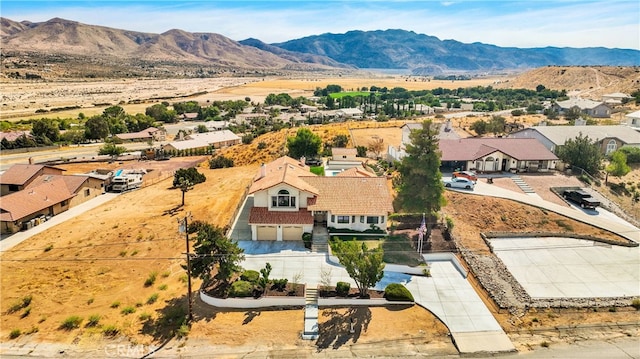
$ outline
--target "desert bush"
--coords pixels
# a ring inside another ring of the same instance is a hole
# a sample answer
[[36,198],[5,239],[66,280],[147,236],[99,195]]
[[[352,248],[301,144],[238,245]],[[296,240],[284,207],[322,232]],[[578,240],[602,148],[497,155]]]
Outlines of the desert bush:
[[158,289],[162,291],[167,290],[168,286],[167,284],[163,284],[159,286]]
[[260,272],[253,270],[246,270],[242,273],[241,278],[241,280],[256,284],[260,276]]
[[413,302],[414,299],[411,293],[407,288],[402,285],[398,283],[390,283],[385,289],[385,298],[390,301],[409,301]]
[[342,296],[347,296],[349,293],[350,287],[350,283],[346,282],[339,281],[336,285],[336,291],[337,295]]
[[229,293],[229,296],[234,297],[248,297],[252,296],[253,292],[253,284],[249,282],[241,280],[232,283]]
[[312,233],[306,232],[304,234],[303,232],[302,238],[305,248],[310,249],[312,246]]
[[19,329],[14,329],[10,332],[9,337],[10,339],[14,339],[20,336],[21,334],[21,330]]
[[83,319],[81,317],[77,316],[70,316],[65,319],[60,326],[60,329],[69,330],[71,330],[79,327]]
[[234,163],[233,159],[222,156],[216,156],[209,161],[209,168],[212,169],[223,168],[234,167]]
[[144,285],[145,287],[149,287],[153,285],[155,283],[157,275],[157,272],[153,271],[155,272],[150,273],[146,280],[145,279]]
[[20,317],[23,318],[27,317],[28,316],[29,316],[31,309],[31,307],[26,307]]
[[151,314],[144,312],[146,313],[142,313],[139,315],[139,319],[142,321],[145,321],[150,319],[151,318]]
[[631,304],[636,310],[640,310],[640,298],[634,298]]
[[7,312],[10,313],[14,313],[24,308],[28,308],[32,301],[32,295],[26,295],[28,296],[21,297],[19,301],[12,305],[10,307]]
[[120,302],[118,301],[114,302],[113,302],[110,307],[113,308],[118,308],[120,306]]
[[134,313],[136,311],[135,307],[131,306],[126,306],[128,307],[124,307],[121,311],[121,314],[126,315]]
[[88,327],[96,327],[99,323],[100,317],[101,319],[100,315],[96,314],[92,315],[88,318],[88,321],[86,325]]
[[186,337],[189,333],[190,329],[188,325],[186,324],[182,324],[178,329],[176,332],[177,337],[180,338]]
[[114,325],[108,325],[104,327],[103,327],[102,331],[103,335],[110,337],[116,336],[121,331]]
[[154,293],[147,299],[146,303],[148,304],[152,304],[156,302],[159,296],[159,294],[158,293]]

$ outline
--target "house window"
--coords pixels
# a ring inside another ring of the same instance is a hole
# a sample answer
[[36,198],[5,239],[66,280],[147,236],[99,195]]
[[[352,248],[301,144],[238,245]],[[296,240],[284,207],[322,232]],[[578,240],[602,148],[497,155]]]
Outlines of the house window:
[[351,223],[355,223],[356,221],[356,217],[354,216],[352,216]]
[[612,139],[608,141],[606,149],[606,154],[608,155],[616,151],[617,147],[617,144],[615,140],[613,139]]
[[337,221],[337,223],[342,224],[348,224],[349,222],[349,216],[338,216]]
[[360,223],[364,223],[364,216],[360,216]]
[[84,193],[85,197],[89,196],[90,194],[90,189],[85,189]]
[[335,215],[331,215],[331,222],[334,223],[335,223]]
[[59,203],[61,204],[59,205],[63,206],[63,207],[68,205],[68,200],[65,200]]
[[296,206],[296,197],[292,196],[290,196],[289,192],[286,190],[280,190],[277,196],[272,196],[272,207],[284,207],[295,208]]
[[379,217],[377,216],[367,216],[367,224],[378,224],[379,222]]

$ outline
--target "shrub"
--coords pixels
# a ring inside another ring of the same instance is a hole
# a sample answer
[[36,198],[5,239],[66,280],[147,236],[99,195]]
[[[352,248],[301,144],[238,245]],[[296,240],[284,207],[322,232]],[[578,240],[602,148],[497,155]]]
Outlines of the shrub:
[[253,270],[246,270],[242,273],[241,278],[241,280],[256,284],[260,276],[260,272]]
[[113,302],[110,307],[113,308],[118,308],[120,306],[120,302],[118,301],[114,302]]
[[21,330],[19,329],[14,329],[10,332],[9,337],[10,339],[14,339],[20,336],[21,334]]
[[312,245],[312,233],[305,232],[304,234],[303,232],[302,238],[305,248],[310,249],[311,249]]
[[413,302],[414,299],[411,293],[407,288],[402,285],[398,283],[390,283],[385,289],[385,298],[390,301],[409,301]]
[[126,315],[134,313],[136,311],[135,307],[131,306],[126,306],[128,307],[124,307],[121,311],[121,314]]
[[341,282],[341,281],[336,283],[336,291],[337,295],[342,296],[347,296],[349,293],[350,287],[350,283],[346,282]]
[[139,315],[139,319],[143,321],[149,320],[151,318],[151,314],[144,312],[146,313],[143,313]]
[[95,315],[91,315],[88,319],[88,321],[86,325],[88,327],[93,327],[97,326],[101,317],[97,314],[93,314]]
[[64,320],[60,326],[60,329],[69,330],[71,330],[79,327],[83,319],[81,317],[77,316],[70,316]]
[[159,294],[158,293],[154,293],[148,298],[146,303],[148,304],[152,304],[156,302],[159,296]]
[[229,296],[234,297],[248,297],[252,296],[253,289],[253,285],[249,282],[241,280],[232,283],[229,294]]
[[23,318],[27,317],[30,313],[31,309],[31,307],[26,307],[20,317]]
[[176,332],[176,335],[180,338],[186,337],[189,333],[190,328],[189,327],[188,325],[184,324],[182,324],[178,329]]
[[44,252],[47,252],[53,249],[53,245],[51,244],[50,244],[44,248]]
[[157,272],[151,272],[145,281],[144,284],[145,287],[149,287],[153,285],[155,283],[157,275]]
[[213,158],[209,161],[209,168],[212,169],[223,168],[234,167],[234,163],[233,159],[222,156],[218,156]]
[[288,282],[288,279],[284,278],[282,279],[276,279],[272,280],[273,286],[273,288],[279,291],[284,291]]
[[635,300],[634,298],[631,305],[637,310],[640,310],[640,298],[635,298]]
[[543,341],[541,344],[542,347],[547,348],[548,348],[550,344],[546,341]]
[[21,298],[18,302],[14,304],[8,309],[8,313],[14,313],[24,308],[28,308],[31,303],[32,299],[32,295],[28,295],[26,296]]
[[168,286],[167,284],[163,284],[159,286],[158,289],[162,291],[167,290]]
[[267,144],[266,143],[261,141],[260,143],[259,141],[257,148],[258,150],[262,150],[267,148]]
[[108,325],[104,327],[103,327],[102,331],[103,335],[111,337],[116,336],[121,331],[114,325]]
[[94,302],[94,298],[91,298],[87,300],[87,305],[89,305],[93,303]]

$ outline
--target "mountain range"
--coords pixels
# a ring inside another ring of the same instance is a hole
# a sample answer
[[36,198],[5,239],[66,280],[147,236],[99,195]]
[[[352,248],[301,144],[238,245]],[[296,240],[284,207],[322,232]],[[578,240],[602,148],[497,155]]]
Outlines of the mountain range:
[[2,43],[2,55],[13,54],[34,54],[76,56],[88,58],[107,58],[111,61],[128,60],[180,63],[229,69],[296,70],[404,69],[414,74],[428,75],[458,72],[485,72],[509,70],[520,70],[551,65],[585,65],[640,66],[640,51],[627,49],[589,48],[511,48],[479,43],[466,44],[453,40],[441,40],[435,37],[404,30],[352,31],[342,34],[327,33],[268,45],[258,39],[248,39],[238,42],[216,33],[192,33],[176,29],[169,30],[161,34],[138,32],[84,24],[74,21],[56,18],[43,22],[15,21],[0,17],[0,39]]

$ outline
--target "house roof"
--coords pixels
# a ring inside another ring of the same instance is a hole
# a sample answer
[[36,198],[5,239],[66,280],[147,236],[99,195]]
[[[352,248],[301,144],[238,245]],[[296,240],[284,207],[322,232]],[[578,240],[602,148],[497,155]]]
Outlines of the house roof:
[[153,134],[154,133],[160,130],[154,127],[150,127],[148,128],[138,132],[116,134],[115,136],[119,138],[124,140],[131,139],[138,139],[151,138]]
[[332,148],[332,153],[334,156],[339,155],[351,155],[356,156],[357,154],[357,149],[355,148]]
[[567,109],[571,108],[576,106],[581,109],[592,109],[604,103],[602,102],[579,98],[572,98],[565,101],[560,101],[556,103],[560,108]]
[[631,96],[627,94],[619,92],[614,93],[606,94],[602,95],[602,97],[606,97],[623,98],[631,98]]
[[347,115],[359,115],[363,114],[363,111],[357,108],[340,108],[342,109],[338,109],[337,112],[341,112]]
[[361,167],[354,167],[345,170],[334,176],[337,177],[377,177],[377,175],[368,171]]
[[464,139],[450,140],[439,140],[439,148],[442,154],[441,161],[472,161],[491,154],[498,151],[518,160],[557,160],[558,158],[536,139],[506,138],[462,138]]
[[640,119],[640,110],[638,111],[636,111],[628,114],[624,117],[635,119]]
[[50,181],[42,183],[24,190],[16,192],[3,196],[0,202],[0,221],[16,221],[66,200],[72,198],[75,194],[69,191],[66,182],[61,178],[55,178]]
[[221,130],[219,131],[214,131],[202,133],[191,134],[187,136],[187,139],[191,139],[204,141],[209,144],[213,144],[221,142],[236,140],[240,140],[240,137],[236,135],[236,134],[229,130]]
[[12,142],[24,135],[28,138],[33,138],[33,135],[29,132],[31,131],[12,131],[10,132],[0,132],[0,140],[5,139]]
[[314,194],[318,194],[318,190],[300,177],[307,176],[316,176],[310,172],[310,167],[302,164],[298,161],[288,156],[283,156],[267,164],[263,164],[259,170],[255,180],[250,188],[249,193],[253,193],[270,188],[283,183],[298,189],[304,191]]
[[182,150],[194,148],[205,148],[209,146],[209,145],[210,144],[203,140],[200,140],[188,139],[189,140],[175,141],[170,142],[164,146],[168,146],[172,147],[177,150]]
[[289,211],[269,211],[267,207],[253,207],[250,209],[249,220],[249,224],[313,224],[314,220],[311,212],[305,209],[301,209],[295,212]]
[[305,177],[304,180],[319,190],[315,203],[308,203],[308,210],[315,211],[330,211],[335,214],[346,215],[378,215],[385,213],[393,212],[392,199],[386,182],[386,178],[378,177],[373,178],[357,177]]
[[605,138],[616,138],[625,144],[634,145],[640,145],[640,132],[631,129],[627,126],[619,125],[613,125],[609,126],[536,126],[529,128],[538,132],[557,145],[563,145],[567,140],[576,138],[581,132],[583,136],[587,136],[593,140],[601,140]]
[[[89,179],[89,175],[75,175],[71,176],[61,175],[42,175],[33,180],[24,190],[26,190],[54,181],[54,180],[64,184],[67,190],[71,193],[76,193],[85,182]],[[62,179],[62,182],[57,181]]]
[[61,172],[66,170],[57,167],[44,165],[18,164],[15,164],[7,170],[4,173],[0,174],[0,184],[13,185],[23,185],[31,179],[46,167],[60,171]]

